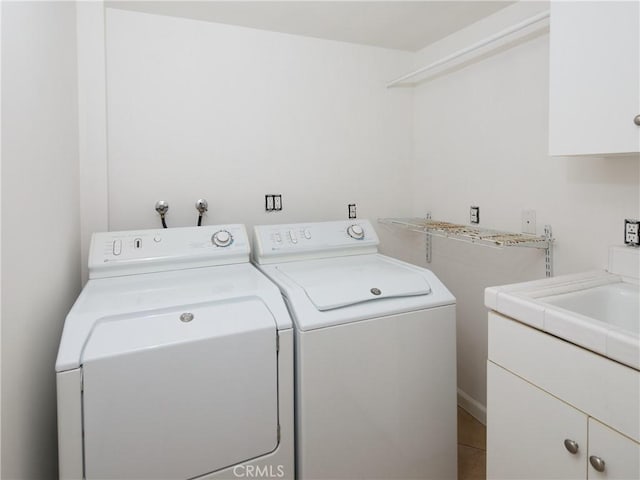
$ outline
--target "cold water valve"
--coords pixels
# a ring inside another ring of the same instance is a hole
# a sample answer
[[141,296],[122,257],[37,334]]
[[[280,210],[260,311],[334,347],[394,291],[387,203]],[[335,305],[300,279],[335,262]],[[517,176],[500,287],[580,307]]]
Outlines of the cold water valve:
[[167,229],[167,225],[165,220],[165,216],[168,211],[169,207],[169,203],[163,200],[160,200],[156,202],[155,207],[156,212],[160,215],[161,220],[163,228]]
[[202,224],[202,220],[203,216],[208,210],[208,203],[206,199],[198,199],[195,204],[195,208],[199,213],[197,222],[197,226],[201,226]]

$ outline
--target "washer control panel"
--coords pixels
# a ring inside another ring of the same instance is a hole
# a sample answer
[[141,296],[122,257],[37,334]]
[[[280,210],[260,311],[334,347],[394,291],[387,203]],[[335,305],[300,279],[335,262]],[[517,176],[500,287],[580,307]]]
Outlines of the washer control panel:
[[99,233],[93,234],[89,256],[89,270],[90,278],[95,278],[173,270],[245,262],[249,262],[249,240],[244,225],[226,225],[112,232]]
[[258,263],[266,263],[304,258],[321,258],[333,256],[350,255],[361,253],[376,253],[379,242],[377,235],[371,224],[368,220],[354,220],[327,222],[255,226],[254,231],[254,245],[253,250],[254,260]]

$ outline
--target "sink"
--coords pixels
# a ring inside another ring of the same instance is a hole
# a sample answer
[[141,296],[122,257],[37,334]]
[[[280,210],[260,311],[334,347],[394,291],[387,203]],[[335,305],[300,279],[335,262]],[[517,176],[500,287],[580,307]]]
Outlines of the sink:
[[539,298],[541,302],[549,304],[583,315],[636,334],[640,334],[640,290],[638,286],[630,283],[622,282],[608,284],[562,294]]
[[610,247],[608,269],[560,276],[516,284],[488,287],[485,291],[485,305],[493,311],[545,332],[640,371],[640,249],[625,247]]

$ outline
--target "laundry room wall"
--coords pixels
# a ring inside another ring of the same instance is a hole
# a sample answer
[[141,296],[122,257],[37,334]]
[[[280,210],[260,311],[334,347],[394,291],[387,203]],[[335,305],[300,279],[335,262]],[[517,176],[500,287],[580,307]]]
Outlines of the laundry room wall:
[[54,363],[64,319],[80,289],[77,103],[75,6],[73,2],[1,2],[2,96],[1,121],[2,167],[1,183],[2,251],[1,333],[2,405],[2,468],[0,475],[3,479],[57,479],[57,437]]
[[[522,209],[536,210],[537,233],[542,234],[545,223],[552,226],[555,243],[555,275],[606,268],[608,245],[623,243],[623,219],[640,217],[640,161],[637,156],[630,158],[553,158],[548,156],[548,33],[415,87],[413,214],[422,216],[429,210],[435,219],[469,224],[469,206],[480,206],[480,226],[520,232]],[[483,302],[484,287],[544,277],[544,252],[517,248],[499,250],[437,239],[432,247],[433,262],[429,265],[458,298],[458,382],[461,403],[482,418],[486,401],[487,314]],[[419,52],[416,66],[426,64],[495,33],[548,7],[545,3],[530,2],[511,6]],[[402,234],[415,245],[411,260],[424,264],[424,240],[415,234]]]
[[[171,206],[166,221],[171,226],[195,225],[197,214],[193,204],[201,197],[209,200],[208,224],[234,222],[252,224],[316,221],[347,218],[347,204],[356,202],[359,217],[375,218],[409,212],[411,197],[409,188],[411,155],[412,91],[390,92],[385,88],[386,82],[411,66],[411,53],[193,20],[106,8],[106,24],[108,140],[108,225],[111,230],[160,227],[160,220],[153,207],[157,200],[167,200]],[[283,212],[265,213],[265,194],[282,194]]]
[[[1,175],[0,178],[0,478],[2,474],[2,417],[1,413],[2,395],[2,310],[1,306],[2,290],[2,277],[1,273],[2,269],[2,254],[1,256],[2,248],[2,188]],[[0,3],[0,53],[2,50],[2,6]],[[0,174],[2,170],[2,135],[0,134]],[[2,71],[1,52],[0,55],[0,83],[2,76]],[[0,107],[2,104],[2,88],[0,88]],[[2,131],[2,116],[0,113],[0,132]]]

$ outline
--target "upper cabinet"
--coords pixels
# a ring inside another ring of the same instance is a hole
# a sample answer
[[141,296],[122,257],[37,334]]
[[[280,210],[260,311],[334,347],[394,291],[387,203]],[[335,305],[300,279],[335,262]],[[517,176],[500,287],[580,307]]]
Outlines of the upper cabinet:
[[549,152],[552,156],[627,154],[640,152],[640,2],[633,1],[629,2],[575,2],[551,1],[550,33]]

